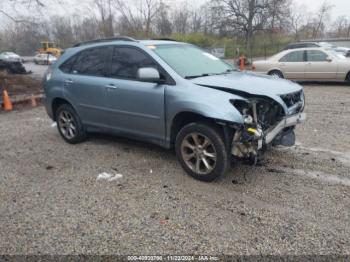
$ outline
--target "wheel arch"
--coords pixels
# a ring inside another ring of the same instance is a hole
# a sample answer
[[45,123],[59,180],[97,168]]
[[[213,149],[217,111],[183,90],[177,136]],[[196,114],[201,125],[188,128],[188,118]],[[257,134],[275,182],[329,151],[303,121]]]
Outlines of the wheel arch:
[[346,81],[350,83],[350,71],[346,74],[345,81]]
[[270,75],[273,71],[277,71],[280,72],[284,77],[284,74],[282,70],[278,68],[272,68],[268,70],[267,74]]
[[75,109],[75,108],[71,102],[64,98],[60,97],[57,97],[53,99],[51,104],[52,116],[54,121],[56,121],[56,112],[60,105],[61,106],[63,104],[68,104],[73,107],[74,111]]
[[170,132],[169,137],[170,147],[173,147],[175,143],[176,137],[180,130],[185,126],[191,123],[197,122],[201,122],[206,123],[210,125],[215,126],[222,136],[225,138],[227,137],[226,133],[228,125],[227,126],[228,121],[221,120],[206,116],[203,114],[197,112],[189,111],[181,111],[183,112],[178,112],[173,118],[171,122],[170,128]]

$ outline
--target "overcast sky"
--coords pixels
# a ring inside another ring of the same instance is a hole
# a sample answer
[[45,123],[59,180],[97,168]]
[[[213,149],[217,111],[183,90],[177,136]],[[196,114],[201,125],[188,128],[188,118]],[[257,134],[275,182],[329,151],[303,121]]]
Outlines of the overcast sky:
[[[86,9],[92,1],[90,0],[62,0],[69,3],[69,5],[65,5],[57,6],[50,5],[46,8],[50,9],[45,11],[46,15],[51,15],[56,14],[60,15],[70,13],[79,13],[79,10]],[[350,19],[350,0],[328,0],[326,1],[334,6],[331,13],[331,21],[333,21],[339,16],[345,15]],[[320,7],[324,0],[293,0],[297,6],[301,6],[303,10],[312,12],[316,12]],[[206,0],[165,0],[169,5],[180,6],[185,2],[189,7],[198,7],[208,1]],[[4,16],[0,16],[0,23],[7,20],[4,20]],[[138,0],[123,0],[129,2],[137,1]],[[22,10],[22,14],[28,13]],[[8,11],[12,9],[9,5]],[[0,28],[4,26],[0,24]]]

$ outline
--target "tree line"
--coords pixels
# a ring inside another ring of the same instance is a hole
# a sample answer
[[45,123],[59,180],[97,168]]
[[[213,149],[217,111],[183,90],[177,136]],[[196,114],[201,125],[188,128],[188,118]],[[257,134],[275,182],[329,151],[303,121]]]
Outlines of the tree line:
[[[327,37],[350,37],[350,18],[345,16],[330,20],[330,13],[333,7],[329,2],[323,2],[320,6],[318,11],[312,13],[299,6],[292,0],[209,0],[199,7],[193,7],[187,2],[178,2],[163,0],[90,0],[89,5],[78,12],[56,15],[45,15],[49,9],[62,5],[67,9],[75,1],[63,0],[3,0],[0,4],[0,19],[7,20],[6,26],[0,29],[0,50],[6,50],[10,49],[25,55],[31,55],[39,47],[40,41],[50,40],[56,43],[60,48],[66,48],[77,42],[123,35],[139,38],[167,38],[184,39],[203,46],[209,46],[216,42],[221,44],[234,43],[249,53],[260,43],[259,39],[264,39],[264,43],[269,46],[279,45],[283,41],[297,41],[301,39],[313,39]],[[18,14],[12,10],[21,8],[28,11]],[[227,39],[223,43],[220,39]]]

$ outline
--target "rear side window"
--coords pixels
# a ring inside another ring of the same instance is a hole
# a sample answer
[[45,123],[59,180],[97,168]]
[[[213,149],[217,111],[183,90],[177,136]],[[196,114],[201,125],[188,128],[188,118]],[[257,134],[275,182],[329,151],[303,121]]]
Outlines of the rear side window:
[[72,66],[70,71],[74,73],[75,74],[83,75],[100,76],[106,76],[107,60],[108,48],[106,45],[105,47],[101,47],[91,48],[83,51],[79,53],[77,57]]
[[127,47],[115,47],[113,53],[111,69],[111,77],[118,78],[126,79],[137,80],[137,72],[139,68],[146,67],[152,67],[156,69],[160,70],[157,64],[151,57],[140,50],[135,48]]
[[322,62],[327,61],[327,59],[328,55],[325,53],[321,51],[317,50],[309,50],[311,51],[307,51],[307,61],[312,62]]
[[304,60],[304,51],[296,51],[292,52],[286,55],[280,59],[280,62],[303,62]]

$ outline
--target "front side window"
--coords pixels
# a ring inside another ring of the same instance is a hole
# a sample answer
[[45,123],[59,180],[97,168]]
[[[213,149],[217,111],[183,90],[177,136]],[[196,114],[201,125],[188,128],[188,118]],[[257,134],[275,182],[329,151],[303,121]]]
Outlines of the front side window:
[[140,50],[136,48],[128,47],[115,47],[113,53],[111,69],[111,77],[118,78],[136,80],[138,79],[137,76],[138,69],[146,67],[152,67],[159,70],[159,68],[152,58]]
[[280,62],[303,62],[304,60],[304,51],[294,51],[290,53],[289,53],[280,59]]
[[84,75],[101,76],[105,76],[106,74],[106,67],[107,63],[106,56],[107,58],[108,47],[106,46],[104,47],[91,48],[80,52],[71,69],[72,72],[76,74]]
[[328,55],[325,53],[321,51],[317,50],[310,50],[308,51],[307,52],[307,61],[312,62],[323,62],[327,61],[327,59]]
[[169,44],[165,45],[160,45],[149,47],[161,58],[175,71],[180,75],[185,78],[192,78],[201,76],[206,75],[217,74],[221,74],[233,70],[233,67],[214,56],[194,46],[186,44]]

